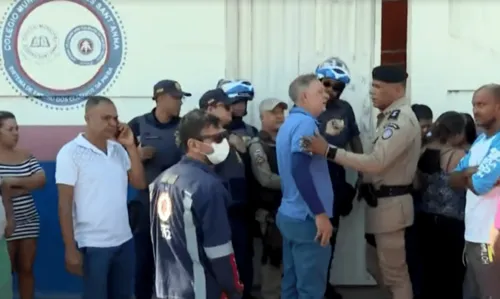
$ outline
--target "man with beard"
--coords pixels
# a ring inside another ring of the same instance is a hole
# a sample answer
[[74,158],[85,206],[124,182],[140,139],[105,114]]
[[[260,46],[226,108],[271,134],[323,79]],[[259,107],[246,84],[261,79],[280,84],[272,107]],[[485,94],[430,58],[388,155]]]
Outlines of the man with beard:
[[405,246],[405,229],[413,223],[414,218],[413,211],[412,184],[416,171],[421,148],[421,134],[418,122],[405,97],[407,73],[399,67],[393,66],[380,66],[373,69],[371,94],[373,105],[381,111],[377,118],[377,129],[372,152],[368,154],[361,154],[353,153],[329,144],[319,133],[314,136],[303,138],[303,145],[304,151],[326,156],[329,160],[344,166],[349,167],[370,175],[370,184],[365,174],[364,180],[367,184],[359,188],[368,204],[366,212],[366,232],[372,235],[371,240],[367,239],[369,245],[367,248],[368,252],[374,252],[381,275],[378,275],[376,267],[367,269],[386,287],[390,290],[393,299],[413,299],[412,287],[407,269]]
[[500,175],[500,84],[491,84],[480,87],[473,95],[473,112],[477,125],[484,127],[484,132],[476,140],[467,154],[462,158],[454,172],[450,176],[450,186],[467,189],[465,215],[465,242],[466,277],[464,284],[464,298],[488,298],[495,299],[500,298],[500,289],[490,236],[490,231],[494,224],[494,219],[500,190],[498,186]]
[[259,106],[260,116],[262,124],[258,137],[252,139],[249,146],[249,152],[252,165],[252,170],[259,187],[259,197],[255,199],[257,201],[256,206],[257,211],[256,218],[260,225],[262,239],[263,241],[263,250],[261,278],[261,295],[263,299],[280,299],[282,253],[282,241],[281,236],[275,222],[277,210],[281,202],[282,195],[281,188],[281,181],[279,176],[276,149],[276,136],[280,127],[284,120],[284,111],[289,107],[285,102],[275,98],[269,98],[262,101]]
[[[178,82],[173,80],[161,80],[153,88],[153,99],[157,106],[150,112],[134,118],[128,123],[134,135],[145,170],[146,178],[148,184],[155,180],[157,176],[165,170],[179,161],[182,153],[175,143],[175,133],[180,119],[179,115],[183,97],[191,97],[191,93],[184,92]],[[129,204],[129,211],[134,231],[135,246],[137,263],[135,285],[135,295],[137,299],[150,299],[152,295],[153,285],[154,264],[151,245],[149,213],[149,192],[145,189],[139,191],[137,198]]]
[[[315,73],[324,86],[329,96],[325,111],[320,115],[318,119],[320,123],[320,131],[330,144],[343,148],[350,146],[351,150],[356,153],[363,153],[362,143],[359,136],[360,134],[352,107],[348,102],[339,98],[346,87],[350,82],[350,73],[346,64],[338,58],[334,57],[326,60],[317,67]],[[334,257],[335,246],[339,224],[340,216],[347,216],[350,212],[352,208],[352,204],[355,194],[355,190],[351,185],[346,182],[346,173],[344,167],[333,162],[329,161],[328,165],[335,197],[333,218],[331,220],[335,229],[331,239],[332,253],[330,264]],[[325,298],[343,298],[330,283],[330,270],[328,273],[328,283],[325,294]]]

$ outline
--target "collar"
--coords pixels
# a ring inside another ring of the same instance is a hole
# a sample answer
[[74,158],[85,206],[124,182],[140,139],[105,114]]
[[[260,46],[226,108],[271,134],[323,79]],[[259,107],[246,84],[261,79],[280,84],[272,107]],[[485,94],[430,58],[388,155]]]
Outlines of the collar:
[[146,114],[146,120],[158,128],[164,128],[169,127],[173,125],[177,125],[179,123],[180,119],[180,117],[172,117],[169,121],[165,123],[161,122],[156,118],[155,113],[156,108],[153,108],[151,112]]
[[[83,137],[83,133],[79,133],[79,134],[74,140],[77,145],[91,150],[99,154],[103,154],[105,155],[106,153],[105,153],[94,145],[84,136]],[[107,150],[107,155],[109,155],[113,152],[115,147],[115,143],[111,140],[107,140]]]
[[315,124],[319,124],[317,118],[315,117],[309,112],[303,108],[295,105],[294,106],[290,111],[289,114],[302,114],[307,116],[313,119],[317,123]]
[[185,164],[191,165],[191,166],[199,168],[205,171],[210,173],[214,173],[214,168],[209,165],[198,160],[191,158],[186,155],[184,155],[181,159],[180,163]]
[[390,105],[385,109],[378,114],[377,117],[377,118],[379,121],[384,118],[388,115],[393,111],[397,109],[402,106],[408,102],[408,99],[405,97],[400,98],[402,99],[397,100]]

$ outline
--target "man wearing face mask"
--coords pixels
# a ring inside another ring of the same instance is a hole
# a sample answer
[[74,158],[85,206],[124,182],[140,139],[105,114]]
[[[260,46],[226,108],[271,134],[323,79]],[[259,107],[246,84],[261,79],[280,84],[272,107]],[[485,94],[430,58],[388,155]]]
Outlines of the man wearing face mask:
[[[244,298],[251,298],[251,292],[253,276],[253,266],[248,219],[247,221],[249,207],[247,197],[248,188],[245,173],[244,154],[246,154],[246,145],[238,145],[244,141],[231,142],[231,139],[241,139],[241,137],[231,134],[228,137],[231,148],[227,158],[215,167],[215,171],[223,180],[232,197],[228,205],[228,213],[232,234],[232,242],[234,249],[237,264],[241,279],[245,287],[244,294]],[[221,125],[227,127],[231,121],[231,105],[233,101],[222,89],[218,88],[207,92],[200,98],[199,106],[210,114],[220,117],[221,121]]]
[[282,240],[281,235],[276,225],[275,220],[276,213],[281,201],[282,194],[281,189],[281,181],[278,172],[278,167],[276,149],[276,136],[278,131],[284,120],[284,111],[289,107],[285,102],[274,98],[270,98],[262,101],[259,106],[260,116],[262,124],[262,129],[259,133],[259,137],[254,138],[250,141],[249,150],[253,173],[258,183],[258,189],[259,197],[255,199],[257,211],[256,218],[260,225],[263,244],[263,250],[261,278],[261,295],[263,299],[278,299],[280,296],[281,280],[282,248]]
[[[362,144],[359,136],[360,134],[352,107],[348,102],[340,99],[340,97],[346,86],[351,81],[349,69],[345,63],[339,58],[334,57],[326,60],[316,68],[315,73],[318,78],[323,84],[329,96],[325,111],[319,116],[318,120],[320,123],[320,131],[330,144],[343,148],[350,146],[352,152],[359,153],[363,152]],[[356,191],[350,184],[346,182],[346,172],[344,167],[329,160],[328,166],[335,196],[335,201],[334,212],[332,220],[332,225],[336,228],[331,240],[332,250],[332,255],[330,260],[330,264],[334,257],[334,251],[340,220],[340,216],[347,216],[352,209],[352,202],[355,196]],[[325,298],[343,298],[330,283],[330,270],[328,273],[328,283],[325,294]]]
[[[183,91],[178,82],[173,80],[162,80],[153,87],[153,100],[156,104],[155,108],[150,112],[132,119],[129,125],[135,136],[145,170],[147,183],[150,184],[160,173],[180,160],[181,152],[175,142],[175,133],[180,119],[179,115],[183,97],[190,97],[191,94]],[[147,190],[140,190],[136,199],[129,204],[129,213],[133,223],[136,254],[138,262],[136,268],[135,293],[136,299],[151,299],[154,267],[149,229],[149,194]]]
[[150,185],[151,201],[150,205],[151,217],[151,233],[154,253],[156,282],[154,298],[241,299],[243,287],[239,280],[231,240],[231,230],[228,219],[226,206],[231,196],[212,167],[222,162],[229,156],[230,147],[226,138],[227,134],[217,117],[200,109],[195,109],[184,116],[179,124],[177,138],[180,145],[186,154],[179,162],[165,171]]

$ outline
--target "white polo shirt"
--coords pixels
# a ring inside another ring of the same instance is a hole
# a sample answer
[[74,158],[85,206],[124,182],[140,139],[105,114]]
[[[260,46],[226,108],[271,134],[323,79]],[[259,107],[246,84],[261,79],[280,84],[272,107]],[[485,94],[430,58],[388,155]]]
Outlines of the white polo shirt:
[[56,159],[56,171],[55,176],[56,184],[61,184],[74,186],[73,222],[75,240],[79,247],[113,247],[118,246],[131,239],[132,235],[128,219],[127,202],[128,180],[127,172],[132,166],[127,152],[119,143],[109,140],[107,144],[107,154],[93,145],[81,134],[61,148]]

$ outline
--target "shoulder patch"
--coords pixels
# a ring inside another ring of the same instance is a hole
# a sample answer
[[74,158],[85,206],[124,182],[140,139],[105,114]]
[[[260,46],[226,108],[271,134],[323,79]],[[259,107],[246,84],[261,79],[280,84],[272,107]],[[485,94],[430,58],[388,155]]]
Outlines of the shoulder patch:
[[258,149],[254,151],[253,155],[252,155],[254,160],[257,165],[259,165],[263,164],[266,160],[266,158],[264,154],[261,149]]
[[389,128],[395,129],[396,130],[400,129],[399,125],[395,123],[389,123],[385,125],[384,128],[384,129]]
[[393,135],[393,129],[391,128],[385,128],[383,132],[381,138],[384,140],[386,140],[392,137]]
[[395,109],[397,110],[393,110],[390,114],[388,118],[388,120],[396,120],[398,119],[401,112],[401,110],[399,109]]

